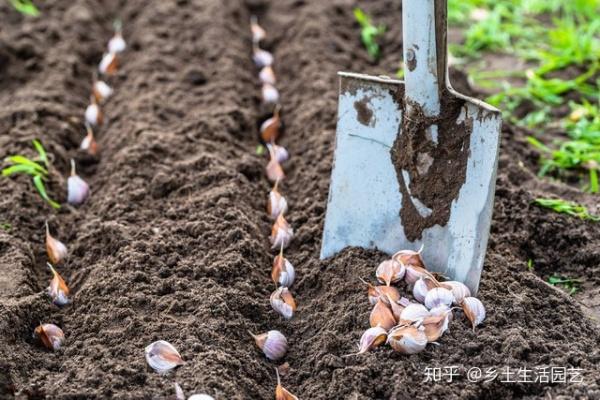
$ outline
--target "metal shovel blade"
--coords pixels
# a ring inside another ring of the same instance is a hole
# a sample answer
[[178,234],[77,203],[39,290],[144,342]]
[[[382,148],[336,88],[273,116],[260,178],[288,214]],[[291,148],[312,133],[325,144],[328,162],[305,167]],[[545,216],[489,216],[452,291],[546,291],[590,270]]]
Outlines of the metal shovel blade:
[[[425,31],[415,37],[406,34],[407,25],[405,17],[405,45],[417,44],[405,50],[405,59],[416,58],[417,66],[410,71],[405,70],[406,82],[351,73],[341,73],[335,151],[321,252],[322,260],[349,246],[375,248],[391,254],[401,249],[423,249],[422,255],[428,268],[467,285],[474,295],[477,291],[486,249],[493,206],[501,122],[501,116],[498,110],[480,101],[457,93],[446,82],[445,55],[441,66],[435,56],[436,42],[427,48],[427,43],[442,28],[429,26],[435,33]],[[412,2],[421,7],[427,1],[431,3],[431,12],[435,12],[436,0],[405,0],[403,12],[408,13]],[[410,15],[416,24],[414,30],[420,25],[418,15]],[[428,13],[425,7],[418,9],[417,13]],[[426,60],[419,70],[419,60]],[[441,73],[437,80],[436,65]]]

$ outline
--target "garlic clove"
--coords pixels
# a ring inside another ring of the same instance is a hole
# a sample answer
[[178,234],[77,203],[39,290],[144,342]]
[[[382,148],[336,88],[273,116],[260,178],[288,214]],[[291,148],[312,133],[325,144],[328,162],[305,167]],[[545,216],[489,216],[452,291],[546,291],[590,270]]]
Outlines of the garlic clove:
[[175,395],[175,400],[186,400],[183,390],[180,385],[176,382],[174,383]]
[[61,242],[53,237],[50,233],[48,224],[46,221],[45,225],[46,231],[46,249],[48,257],[51,263],[55,265],[59,265],[66,257],[68,253],[66,246]]
[[271,103],[273,104],[278,103],[279,99],[279,92],[275,86],[271,84],[265,83],[264,83],[261,90],[263,102],[266,103]]
[[282,213],[277,218],[272,228],[270,239],[272,246],[272,250],[279,247],[283,249],[287,247],[291,241],[293,237],[293,229],[285,219]]
[[268,150],[279,163],[283,163],[289,159],[289,154],[286,148],[282,146],[274,144],[275,143],[268,143],[267,146]]
[[163,340],[159,340],[148,345],[145,349],[145,358],[150,367],[160,374],[164,374],[177,367],[184,364],[184,362],[181,356],[174,346]]
[[421,325],[423,328],[429,342],[434,342],[438,340],[448,328],[448,314],[451,311],[447,311],[446,314],[434,315],[427,317],[422,321]]
[[389,343],[392,348],[397,351],[404,354],[414,354],[424,350],[428,342],[427,336],[422,328],[417,328],[413,326],[398,326],[388,333],[387,343]]
[[269,194],[267,205],[267,211],[271,219],[277,219],[278,216],[284,214],[288,209],[288,204],[286,198],[277,191],[278,182],[276,182],[273,188]]
[[285,174],[278,160],[272,157],[267,165],[265,169],[267,177],[270,181],[275,183],[284,179],[285,178]]
[[274,59],[273,55],[269,52],[265,50],[261,49],[256,46],[255,45],[253,52],[253,60],[255,64],[258,68],[262,68],[267,66],[271,66],[274,60]]
[[396,322],[400,321],[400,317],[403,310],[404,310],[405,306],[398,304],[398,302],[392,300],[390,296],[386,295],[381,298],[387,300],[383,300],[390,308]]
[[269,143],[276,141],[279,137],[282,125],[280,117],[280,111],[281,107],[278,103],[274,108],[273,116],[262,123],[260,129],[261,137],[264,142]]
[[388,260],[384,261],[377,267],[376,272],[376,276],[379,281],[389,286],[391,283],[395,283],[403,278],[406,270],[404,266],[392,258]]
[[259,73],[259,78],[261,82],[266,84],[275,85],[276,81],[276,77],[273,68],[269,65],[262,68]]
[[406,266],[414,266],[419,267],[425,269],[425,265],[421,255],[423,249],[423,245],[418,251],[408,250],[401,250],[395,253],[392,258],[396,260]]
[[94,97],[92,96],[90,104],[87,107],[84,114],[86,123],[92,126],[100,126],[103,122],[103,114],[101,110]]
[[448,319],[449,322],[453,320],[453,314],[452,312],[454,308],[451,308],[443,304],[440,305],[435,307],[430,310],[429,309],[430,315],[445,315],[449,318]]
[[445,305],[450,307],[454,301],[454,297],[451,291],[447,289],[441,287],[437,287],[428,291],[425,297],[424,304],[429,310],[440,305]]
[[470,297],[471,293],[468,287],[464,283],[456,281],[448,281],[440,283],[441,287],[451,290],[455,299],[454,304],[459,305],[465,297]]
[[424,268],[412,265],[408,265],[406,268],[406,273],[404,277],[405,282],[410,285],[415,284],[418,279],[422,277],[426,277],[434,283],[436,287],[439,286],[437,279],[428,271]]
[[400,322],[411,322],[418,321],[422,320],[430,315],[430,313],[424,305],[416,303],[411,303],[405,307],[402,311],[400,315]]
[[378,299],[382,296],[387,296],[391,301],[395,302],[399,301],[401,297],[399,291],[395,287],[382,285],[378,286],[375,286],[361,279],[362,282],[366,284],[368,288],[367,291],[368,297],[370,304],[375,305]]
[[62,330],[57,326],[53,324],[40,324],[34,331],[34,336],[38,338],[42,343],[47,348],[55,351],[59,349],[62,345],[64,341],[64,334]]
[[252,35],[253,43],[257,44],[266,37],[266,32],[258,23],[257,17],[254,15],[251,16],[250,25]]
[[357,354],[362,354],[369,351],[382,344],[386,342],[387,336],[387,331],[383,328],[379,326],[375,326],[370,328],[365,331],[361,337],[359,345],[359,350]]
[[280,247],[280,252],[274,259],[273,263],[271,276],[275,284],[285,287],[291,287],[294,282],[295,278],[295,270],[293,266],[283,255],[283,246]]
[[109,40],[107,48],[108,48],[109,53],[118,53],[122,52],[127,48],[126,43],[120,32],[116,32],[113,37]]
[[86,201],[90,194],[90,190],[88,184],[76,174],[75,163],[73,159],[71,159],[71,176],[68,178],[67,183],[68,188],[67,199],[68,203],[72,205],[79,205]]
[[53,278],[51,281],[47,291],[52,300],[54,304],[61,307],[71,302],[68,297],[69,293],[69,289],[62,277],[58,273],[50,263],[47,264],[53,274]]
[[95,139],[92,128],[90,124],[86,123],[86,127],[87,133],[85,137],[81,142],[80,149],[86,151],[89,155],[95,156],[98,152],[98,145]]
[[370,326],[373,327],[379,326],[385,329],[386,331],[391,329],[397,322],[390,308],[380,299],[379,299],[376,304],[372,310],[369,318]]
[[486,312],[485,308],[480,300],[474,297],[465,297],[462,301],[460,305],[462,309],[466,316],[472,324],[473,329],[474,331],[476,326],[482,323],[486,316]]
[[278,313],[288,320],[292,318],[294,313],[296,309],[296,304],[294,299],[291,293],[287,287],[280,287],[272,293],[270,299],[270,303],[273,309]]
[[108,98],[113,94],[113,89],[105,82],[100,80],[96,80],[93,85],[93,94],[95,99],[98,103],[102,102]]
[[438,285],[437,281],[432,280],[429,276],[425,275],[420,277],[414,284],[412,294],[413,292],[413,296],[418,302],[423,303],[427,294],[430,290],[434,288]]
[[288,349],[288,345],[287,340],[283,334],[276,330],[271,330],[263,334],[255,335],[249,332],[254,339],[257,345],[269,360],[276,361],[284,357]]
[[104,54],[99,65],[98,69],[101,74],[110,75],[115,74],[118,68],[118,61],[115,53],[109,53]]
[[186,400],[215,400],[212,396],[205,394],[195,394],[191,396]]
[[275,392],[275,399],[278,400],[298,400],[298,397],[292,394],[286,389],[281,385],[281,381],[278,369],[276,367],[275,369],[277,377],[277,384]]

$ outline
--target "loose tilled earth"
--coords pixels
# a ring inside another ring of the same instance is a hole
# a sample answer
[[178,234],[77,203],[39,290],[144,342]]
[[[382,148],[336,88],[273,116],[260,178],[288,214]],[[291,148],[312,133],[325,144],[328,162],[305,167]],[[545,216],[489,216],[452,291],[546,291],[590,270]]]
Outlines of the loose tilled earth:
[[[368,322],[370,308],[359,276],[372,279],[375,266],[386,257],[382,252],[349,249],[330,260],[318,261],[335,134],[338,70],[391,75],[397,68],[400,55],[400,1],[363,2],[367,12],[390,27],[383,40],[383,57],[372,64],[359,42],[352,11],[354,0],[247,0],[127,1],[58,0],[41,2],[42,18],[27,20],[0,2],[0,156],[29,151],[32,138],[40,138],[52,156],[57,174],[48,190],[64,202],[64,181],[70,157],[77,158],[80,175],[89,181],[93,192],[90,201],[78,209],[66,207],[56,214],[38,198],[27,178],[2,179],[0,186],[0,223],[12,225],[0,231],[0,398],[38,398],[168,398],[177,380],[187,393],[207,392],[219,399],[272,399],[275,382],[273,367],[256,348],[248,333],[280,328],[288,337],[290,371],[283,384],[302,399],[508,398],[600,398],[598,300],[592,288],[600,283],[600,225],[555,214],[531,205],[533,198],[559,196],[585,204],[597,213],[596,198],[565,185],[536,178],[537,154],[525,143],[526,132],[504,126],[492,231],[479,296],[487,307],[488,319],[475,333],[459,314],[439,343],[417,355],[403,356],[386,347],[362,356],[340,358],[353,351]],[[267,239],[271,223],[264,210],[269,187],[263,172],[266,158],[256,155],[257,125],[268,113],[261,105],[251,53],[249,15],[256,12],[270,36],[264,45],[274,52],[286,127],[282,142],[292,154],[283,188],[291,204],[289,219],[298,232],[287,253],[300,275],[293,289],[300,306],[292,322],[284,322],[269,307],[271,253]],[[76,150],[84,132],[81,119],[88,100],[92,73],[101,56],[115,17],[121,17],[129,47],[113,84],[117,92],[104,109],[109,123],[97,133],[102,155],[95,160]],[[553,366],[582,368],[583,383],[473,383],[465,378],[468,367],[512,368]],[[51,276],[45,265],[43,224],[47,218],[57,238],[68,244],[71,258],[60,271],[74,291],[73,304],[61,310],[52,305],[44,292]],[[144,359],[144,346],[161,338],[176,345],[187,363],[166,377],[149,370]],[[66,333],[66,344],[59,352],[48,352],[32,339],[33,328],[41,321],[59,324]],[[576,299],[544,282],[553,273],[582,277],[588,288]],[[459,366],[454,382],[423,383],[425,367]],[[455,87],[467,92],[464,75],[454,72]],[[534,271],[527,270],[527,259],[534,260]]]

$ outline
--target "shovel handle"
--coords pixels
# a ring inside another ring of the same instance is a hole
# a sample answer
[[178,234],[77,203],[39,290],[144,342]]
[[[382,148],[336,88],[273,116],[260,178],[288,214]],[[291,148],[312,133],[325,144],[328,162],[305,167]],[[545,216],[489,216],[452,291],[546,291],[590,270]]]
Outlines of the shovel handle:
[[448,89],[447,76],[447,0],[403,0],[402,11],[403,45],[405,92],[405,99],[409,113],[411,104],[419,105],[426,116],[430,117],[440,115],[440,99],[443,93]]

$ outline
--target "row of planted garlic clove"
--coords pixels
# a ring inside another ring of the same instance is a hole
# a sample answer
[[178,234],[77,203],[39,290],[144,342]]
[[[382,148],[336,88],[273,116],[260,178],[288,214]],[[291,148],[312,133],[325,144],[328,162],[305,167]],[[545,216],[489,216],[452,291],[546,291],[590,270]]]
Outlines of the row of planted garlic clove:
[[[66,259],[68,252],[67,248],[62,242],[51,235],[48,223],[46,221],[46,250],[49,261],[48,266],[52,273],[52,279],[47,290],[48,294],[55,305],[62,307],[70,303],[68,286],[56,269]],[[112,95],[113,89],[105,82],[94,78],[92,89],[91,103],[84,112],[85,122],[87,133],[82,142],[80,148],[92,155],[96,155],[98,147],[93,135],[92,126],[98,126],[102,124],[103,118],[99,104]],[[115,22],[115,34],[109,41],[107,46],[108,50],[97,68],[102,75],[113,75],[117,70],[117,54],[125,50],[126,44],[122,36],[120,22]],[[76,172],[75,161],[71,158],[71,174],[67,181],[67,202],[75,206],[83,204],[88,198],[90,194],[89,186]],[[60,327],[50,323],[42,323],[34,329],[34,337],[37,337],[44,346],[52,350],[58,350],[62,345],[65,339],[64,333]]]
[[[402,250],[394,254],[392,258],[381,263],[376,269],[376,278],[383,285],[374,285],[367,283],[369,301],[373,306],[369,320],[371,327],[364,332],[358,346],[358,354],[364,353],[384,343],[388,344],[395,350],[404,354],[415,354],[425,349],[427,343],[434,343],[447,331],[455,309],[461,309],[472,324],[473,329],[485,319],[486,311],[481,301],[472,296],[467,286],[457,281],[440,281],[427,269],[421,256],[421,251]],[[397,288],[391,285],[402,280],[412,287],[412,292],[415,303],[401,296]]]

